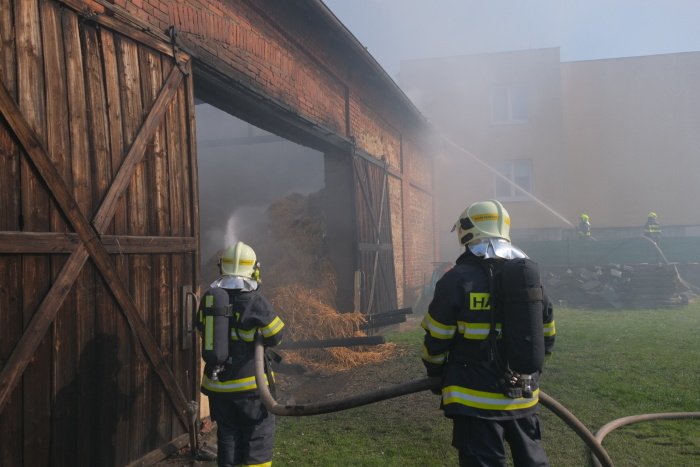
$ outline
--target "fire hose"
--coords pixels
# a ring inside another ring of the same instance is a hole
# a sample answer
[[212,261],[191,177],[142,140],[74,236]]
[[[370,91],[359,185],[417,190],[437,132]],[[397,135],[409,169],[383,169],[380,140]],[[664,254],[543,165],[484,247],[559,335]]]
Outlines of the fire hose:
[[[306,416],[323,414],[340,411],[426,390],[440,387],[440,378],[425,378],[363,393],[342,399],[303,405],[284,405],[277,402],[272,395],[268,387],[265,370],[265,364],[264,347],[262,343],[262,337],[257,335],[255,345],[255,380],[261,400],[269,412],[281,416]],[[603,467],[613,467],[613,462],[601,444],[585,426],[562,405],[540,390],[539,397],[541,403],[566,423],[586,444]]]

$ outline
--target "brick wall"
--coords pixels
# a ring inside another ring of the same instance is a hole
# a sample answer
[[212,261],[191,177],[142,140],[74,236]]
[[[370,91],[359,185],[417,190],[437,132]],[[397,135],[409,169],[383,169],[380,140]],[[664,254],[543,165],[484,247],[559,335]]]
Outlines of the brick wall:
[[419,146],[411,140],[406,139],[403,143],[404,170],[406,193],[404,204],[403,220],[405,225],[411,227],[404,230],[405,274],[404,280],[406,300],[410,303],[414,303],[421,288],[432,270],[432,263],[435,259],[434,243],[425,239],[432,239],[435,227],[432,191],[433,183],[432,160],[430,155],[421,150]]
[[344,139],[354,139],[359,148],[378,158],[386,157],[392,170],[389,191],[399,304],[404,305],[403,288],[414,289],[422,283],[426,263],[432,261],[433,243],[432,220],[432,167],[429,154],[425,154],[413,140],[413,133],[424,130],[422,118],[371,64],[364,50],[358,52],[341,29],[329,22],[315,2],[296,0],[265,2],[246,0],[215,1],[211,0],[114,0],[113,3],[161,33],[173,26],[177,27],[179,43],[199,61],[217,70],[235,82],[274,102],[294,115]]

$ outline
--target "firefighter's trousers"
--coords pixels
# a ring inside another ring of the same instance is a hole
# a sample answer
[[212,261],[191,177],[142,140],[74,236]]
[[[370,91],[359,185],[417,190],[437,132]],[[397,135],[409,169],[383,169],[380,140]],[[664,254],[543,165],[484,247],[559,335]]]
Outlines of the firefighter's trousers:
[[218,466],[223,467],[245,466],[249,465],[262,466],[270,466],[272,461],[275,427],[275,419],[273,414],[269,413],[257,396],[253,397],[233,398],[225,396],[213,395],[209,397],[212,419],[217,422],[217,448]]
[[486,467],[507,466],[505,442],[509,444],[515,467],[548,467],[549,463],[541,442],[541,435],[538,415],[536,413],[522,418],[503,420],[499,420],[462,416],[453,418],[453,436],[452,445],[459,450],[460,467]]

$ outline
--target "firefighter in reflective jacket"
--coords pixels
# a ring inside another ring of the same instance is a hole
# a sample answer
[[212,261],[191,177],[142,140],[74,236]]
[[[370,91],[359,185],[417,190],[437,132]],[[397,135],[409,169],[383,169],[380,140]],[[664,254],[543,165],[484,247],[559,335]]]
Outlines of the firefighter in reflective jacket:
[[[275,313],[267,299],[259,292],[260,270],[253,249],[241,241],[225,250],[218,263],[221,275],[202,298],[198,325],[203,336],[203,357],[206,362],[201,391],[209,397],[212,420],[217,422],[218,466],[271,466],[272,462],[275,422],[274,415],[268,412],[258,397],[254,373],[254,340],[257,333],[261,333],[265,347],[277,345],[281,340],[284,324]],[[217,317],[223,317],[225,322],[223,354],[219,361],[207,358],[215,344],[216,329],[208,329]],[[272,378],[272,373],[268,370],[268,378]],[[222,299],[221,289],[226,292]],[[214,303],[223,300],[226,304]],[[207,312],[213,309],[218,312]]]
[[578,237],[583,239],[587,239],[591,238],[591,228],[590,217],[585,213],[580,215],[579,223],[577,227],[577,231]]
[[649,212],[646,222],[644,226],[644,236],[649,238],[658,244],[661,233],[661,227],[658,221],[658,215],[654,212]]
[[[512,372],[504,379],[503,364],[488,343],[493,342],[496,350],[503,345],[501,316],[492,317],[491,294],[493,280],[485,265],[490,263],[494,265],[517,258],[528,258],[521,250],[511,244],[509,236],[510,220],[508,213],[497,200],[473,203],[460,216],[453,229],[457,231],[460,244],[466,246],[465,252],[457,259],[456,265],[439,280],[422,325],[425,331],[422,359],[429,375],[442,378],[441,407],[445,415],[453,420],[452,444],[459,452],[460,466],[506,466],[505,441],[509,442],[515,466],[547,466],[548,461],[541,444],[540,429],[537,413],[539,368],[530,375],[520,375]],[[538,313],[540,323],[533,326],[539,331],[539,349],[542,353],[542,360],[553,348],[555,331],[552,306],[541,291]],[[517,387],[508,385],[517,381]]]

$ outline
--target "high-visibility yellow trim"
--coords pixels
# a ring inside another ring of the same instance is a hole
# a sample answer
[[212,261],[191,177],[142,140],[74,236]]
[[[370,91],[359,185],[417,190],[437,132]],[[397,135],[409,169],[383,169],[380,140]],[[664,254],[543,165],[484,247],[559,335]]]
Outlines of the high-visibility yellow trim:
[[268,338],[275,335],[281,331],[284,326],[284,324],[279,317],[275,317],[271,323],[261,328],[260,329],[264,337]]
[[241,329],[231,328],[231,339],[235,341],[239,340],[239,334],[241,340],[245,342],[253,342],[255,337],[255,333],[258,328],[246,329]]
[[523,409],[535,406],[538,402],[539,389],[533,391],[533,397],[529,398],[519,398],[515,399],[509,398],[502,394],[475,390],[458,386],[448,386],[442,389],[442,397],[444,405],[455,403],[471,407],[490,410],[516,410]]
[[423,345],[421,356],[423,360],[429,363],[436,364],[442,364],[446,361],[447,353],[445,353],[434,355],[429,354],[427,348]]
[[470,216],[470,218],[474,223],[478,222],[487,221],[497,221],[498,219],[498,213],[486,213],[482,214],[475,214]]
[[239,265],[246,266],[252,266],[255,264],[255,260],[251,259],[240,259],[239,261]]
[[456,330],[456,326],[452,325],[446,325],[439,322],[435,320],[427,313],[422,321],[421,327],[427,331],[428,331],[431,336],[438,339],[450,339],[453,337]]
[[269,338],[279,333],[285,325],[280,318],[276,317],[271,323],[262,328],[240,329],[231,328],[231,339],[236,341],[240,339],[246,342],[253,342],[255,337],[255,332],[259,329],[265,338]]
[[208,308],[213,306],[213,302],[214,298],[213,295],[207,295],[205,298],[205,307],[209,307]]
[[[213,381],[205,374],[202,381],[202,386],[207,389],[216,392],[239,392],[257,389],[254,376],[239,379],[224,381]],[[267,384],[267,375],[265,375],[265,380]]]
[[552,321],[552,322],[544,324],[543,330],[544,332],[544,336],[546,336],[550,337],[555,335],[556,333],[555,321]]
[[205,322],[204,329],[205,327],[204,346],[204,350],[213,350],[214,330],[214,316],[205,316]]
[[[490,330],[490,323],[473,323],[462,321],[457,321],[458,333],[463,335],[465,339],[484,340],[488,337]],[[495,329],[498,334],[497,338],[501,338],[501,331],[502,327],[501,323],[495,323]]]
[[272,461],[268,462],[267,462],[259,464],[243,464],[242,467],[271,467],[272,465]]
[[469,309],[475,311],[487,311],[491,310],[490,301],[490,293],[485,293],[471,292],[469,295]]

